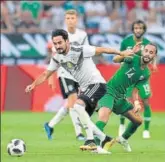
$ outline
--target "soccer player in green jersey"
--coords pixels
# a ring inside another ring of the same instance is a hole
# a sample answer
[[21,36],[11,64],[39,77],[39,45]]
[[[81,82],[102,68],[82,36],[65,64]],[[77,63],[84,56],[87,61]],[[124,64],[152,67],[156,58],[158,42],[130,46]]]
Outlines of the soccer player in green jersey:
[[[130,87],[127,91],[127,98],[132,101],[133,100],[133,93],[135,93],[135,91],[138,91],[138,93],[141,99],[144,109],[144,125],[143,138],[150,138],[149,125],[150,125],[151,115],[151,109],[149,103],[149,99],[151,95],[151,93],[149,81],[147,81],[142,84],[137,84]],[[128,36],[122,41],[120,49],[122,51],[128,49],[132,49],[135,45],[136,43],[141,42],[141,46],[143,50],[144,46],[150,43],[150,41],[143,37],[147,29],[147,28],[144,22],[140,20],[136,21],[132,24],[132,32],[134,33]],[[124,122],[125,124],[125,119],[122,115],[120,118],[119,135],[120,135],[124,132],[125,128]],[[137,53],[135,54],[140,55],[141,55],[141,50]]]
[[[107,92],[99,101],[98,105],[99,111],[98,110],[99,119],[96,124],[99,129],[103,131],[106,124],[107,124],[109,117],[113,111],[116,115],[122,115],[128,119],[130,120],[130,122],[124,133],[115,140],[122,145],[126,151],[131,152],[131,148],[129,145],[127,140],[133,135],[142,122],[142,118],[141,117],[138,113],[141,108],[140,102],[139,102],[137,93],[135,96],[136,99],[133,104],[126,99],[126,96],[127,88],[133,85],[142,85],[149,81],[148,80],[150,76],[150,70],[149,70],[147,65],[156,57],[157,52],[157,48],[154,44],[150,43],[151,44],[146,45],[143,50],[142,52],[142,56],[139,56],[135,54],[131,57],[126,57],[118,56],[114,58],[114,62],[123,62],[123,63],[120,68],[114,75],[107,83]],[[109,149],[109,147],[114,143],[112,142],[103,148],[105,149]]]

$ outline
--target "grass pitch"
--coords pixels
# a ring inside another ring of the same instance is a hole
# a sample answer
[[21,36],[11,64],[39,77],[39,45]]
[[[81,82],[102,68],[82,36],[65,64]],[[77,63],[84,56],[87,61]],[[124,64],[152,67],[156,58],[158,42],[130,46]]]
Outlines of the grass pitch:
[[[43,127],[44,122],[48,121],[53,117],[54,113],[42,113],[20,112],[5,112],[1,114],[1,161],[4,162],[101,162],[106,162],[110,161],[115,162],[165,162],[165,113],[153,113],[152,117],[151,130],[151,139],[146,140],[142,139],[143,125],[139,128],[137,132],[133,135],[129,141],[133,151],[130,153],[125,152],[119,144],[115,144],[111,149],[112,155],[99,155],[93,154],[89,152],[83,152],[79,150],[79,146],[84,143],[82,142],[76,141],[75,136],[74,130],[69,115],[59,124],[55,127],[54,138],[52,141],[48,141],[45,133]],[[24,156],[20,157],[12,157],[8,155],[6,147],[9,141],[14,138],[19,138],[23,139],[26,143],[27,151]],[[106,133],[113,136],[117,136],[118,127],[119,121],[119,117],[113,114],[105,130]],[[96,114],[93,116],[93,120],[96,122],[97,116]]]

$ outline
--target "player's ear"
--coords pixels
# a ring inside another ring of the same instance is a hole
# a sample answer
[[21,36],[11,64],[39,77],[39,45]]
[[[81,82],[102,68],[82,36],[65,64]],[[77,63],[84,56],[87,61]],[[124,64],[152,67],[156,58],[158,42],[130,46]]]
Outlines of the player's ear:
[[67,38],[66,43],[69,44],[69,39],[68,40]]

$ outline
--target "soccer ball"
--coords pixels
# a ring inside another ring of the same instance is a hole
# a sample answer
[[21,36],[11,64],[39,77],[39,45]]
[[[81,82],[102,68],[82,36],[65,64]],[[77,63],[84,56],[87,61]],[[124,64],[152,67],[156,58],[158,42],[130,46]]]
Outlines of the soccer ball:
[[22,156],[26,151],[26,146],[24,141],[20,139],[14,139],[10,141],[7,146],[7,151],[9,155],[14,156]]

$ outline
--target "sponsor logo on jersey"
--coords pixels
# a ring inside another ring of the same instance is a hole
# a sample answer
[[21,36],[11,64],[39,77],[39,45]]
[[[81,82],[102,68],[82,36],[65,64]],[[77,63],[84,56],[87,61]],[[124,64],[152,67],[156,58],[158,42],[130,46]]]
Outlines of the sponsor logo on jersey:
[[134,48],[132,46],[128,46],[127,49],[128,50]]
[[70,62],[67,62],[67,66],[68,68],[72,68],[73,66],[74,65]]
[[73,85],[68,85],[69,92],[70,90],[71,92],[74,88]]

